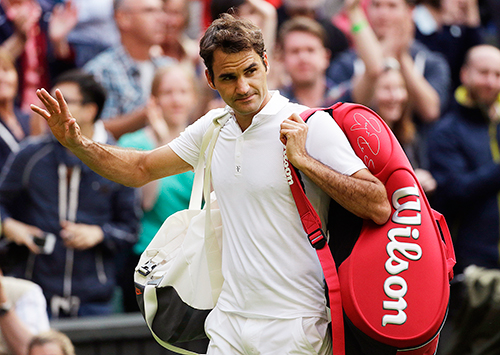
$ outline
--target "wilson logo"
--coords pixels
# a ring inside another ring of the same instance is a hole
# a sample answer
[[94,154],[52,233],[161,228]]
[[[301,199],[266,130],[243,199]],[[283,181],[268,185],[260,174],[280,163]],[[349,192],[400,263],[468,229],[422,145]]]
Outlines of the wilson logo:
[[418,240],[420,233],[416,227],[421,225],[421,205],[418,187],[415,185],[396,190],[392,196],[392,204],[395,211],[391,218],[394,223],[399,224],[406,225],[406,227],[390,229],[387,234],[389,241],[386,247],[388,258],[385,264],[385,270],[391,275],[384,281],[384,294],[391,299],[383,301],[383,309],[398,312],[395,314],[385,314],[382,319],[382,326],[389,324],[401,325],[405,323],[407,319],[407,315],[404,311],[407,307],[407,303],[404,298],[408,290],[408,286],[405,279],[400,274],[408,269],[411,261],[418,261],[422,256],[422,248],[414,241]]
[[283,162],[285,174],[286,177],[289,185],[291,185],[294,183],[292,175],[291,170],[290,164],[287,158],[286,151],[286,149],[284,149],[283,152]]

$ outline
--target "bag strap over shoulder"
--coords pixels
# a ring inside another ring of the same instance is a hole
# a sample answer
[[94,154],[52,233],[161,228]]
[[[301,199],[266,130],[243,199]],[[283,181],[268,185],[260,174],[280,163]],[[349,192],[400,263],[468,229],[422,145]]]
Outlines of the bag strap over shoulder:
[[[332,338],[333,354],[338,355],[345,355],[345,347],[343,313],[340,289],[340,283],[335,263],[324,233],[322,229],[321,221],[306,195],[299,181],[298,175],[295,169],[287,159],[285,147],[284,156],[284,164],[285,172],[289,177],[289,183],[301,220],[304,230],[307,234],[311,244],[315,249],[322,267],[327,286],[330,305],[332,330]],[[317,109],[312,109],[304,112],[299,116],[306,121]]]
[[[189,205],[189,209],[201,209],[202,199],[202,195],[204,190],[203,186],[205,185],[210,186],[210,181],[206,179],[206,174],[210,178],[210,174],[203,173],[205,165],[205,151],[207,154],[207,170],[210,171],[209,159],[211,163],[211,158],[216,141],[221,128],[222,128],[229,118],[229,112],[225,112],[223,114],[214,118],[203,137],[202,143],[198,160],[195,170],[195,175]],[[209,143],[213,142],[213,144]]]

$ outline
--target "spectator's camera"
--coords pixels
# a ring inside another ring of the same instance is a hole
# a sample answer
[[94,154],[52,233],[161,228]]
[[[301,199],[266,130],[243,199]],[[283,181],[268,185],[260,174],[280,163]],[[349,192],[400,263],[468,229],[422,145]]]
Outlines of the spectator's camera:
[[36,245],[40,248],[40,252],[43,254],[50,254],[53,252],[56,240],[56,236],[53,234],[44,232],[41,237],[37,236],[33,236],[33,240]]

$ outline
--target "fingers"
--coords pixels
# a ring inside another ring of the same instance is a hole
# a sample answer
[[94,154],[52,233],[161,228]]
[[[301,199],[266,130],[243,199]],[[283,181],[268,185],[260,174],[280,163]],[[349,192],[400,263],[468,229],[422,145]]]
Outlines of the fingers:
[[61,91],[58,89],[55,90],[55,95],[62,114],[63,114],[67,117],[71,117],[71,114],[69,110],[66,102]]
[[44,118],[46,120],[48,120],[50,118],[50,114],[45,110],[33,104],[31,104],[30,107],[32,111],[38,114]]
[[25,244],[31,252],[35,254],[39,254],[40,253],[40,249],[38,245],[37,246],[31,238],[30,238],[26,240]]
[[303,119],[296,113],[293,113],[289,118],[290,120],[300,123],[304,123]]
[[60,112],[59,104],[57,100],[56,100],[44,89],[40,89],[36,91],[37,96],[44,105],[47,111],[51,114],[55,114]]

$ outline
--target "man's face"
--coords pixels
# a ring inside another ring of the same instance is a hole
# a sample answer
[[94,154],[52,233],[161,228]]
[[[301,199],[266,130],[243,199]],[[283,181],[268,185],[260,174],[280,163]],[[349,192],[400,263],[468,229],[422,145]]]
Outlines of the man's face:
[[63,95],[68,106],[69,110],[77,121],[78,125],[89,125],[93,124],[94,118],[96,113],[95,108],[95,104],[85,103],[83,101],[83,97],[80,91],[78,84],[71,82],[61,82],[52,90],[52,94],[55,95],[55,89],[58,88]]
[[316,9],[320,7],[324,2],[324,0],[284,0],[284,5],[288,8],[292,10],[303,10],[308,11]]
[[496,101],[500,92],[500,51],[494,48],[484,47],[475,50],[471,56],[469,63],[469,65],[462,69],[461,76],[462,82],[466,88],[467,88],[472,99],[479,104],[483,105],[490,106]]
[[163,2],[160,0],[126,0],[121,9],[121,21],[119,21],[119,26],[122,30],[122,36],[125,35],[134,36],[140,41],[150,45],[161,44],[165,37],[166,33],[167,16],[163,9]]
[[384,38],[389,31],[394,31],[395,25],[408,18],[411,18],[411,7],[407,5],[406,0],[372,0],[368,8],[368,17],[375,33],[378,38]]
[[164,9],[166,16],[166,31],[167,36],[173,40],[178,38],[182,33],[188,21],[188,13],[187,6],[188,6],[184,0],[169,0],[164,3]]
[[269,94],[267,84],[267,56],[264,60],[266,65],[254,50],[244,51],[232,54],[227,54],[218,48],[214,53],[213,68],[213,78],[211,78],[206,70],[206,75],[210,86],[218,91],[223,101],[234,110],[237,119],[250,119],[262,109],[269,100]]
[[161,80],[158,86],[158,90],[155,94],[157,103],[161,110],[164,118],[168,125],[177,126],[182,126],[187,125],[190,115],[193,110],[193,103],[196,99],[192,80],[188,76],[183,70],[170,70],[162,76]]
[[328,67],[329,63],[329,55],[327,50],[323,45],[320,39],[312,34],[300,31],[294,31],[287,34],[283,42],[283,61],[286,72],[290,75],[294,86],[305,86],[313,84],[319,79],[323,78]]
[[0,100],[5,101],[13,101],[16,96],[17,92],[18,84],[18,78],[16,70],[3,65],[0,62]]
[[398,70],[393,70],[393,69],[384,72],[379,76],[375,84],[374,101],[377,111],[384,120],[391,126],[401,119],[404,111],[408,102],[408,94],[403,76]]

